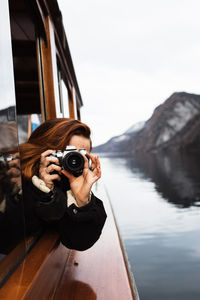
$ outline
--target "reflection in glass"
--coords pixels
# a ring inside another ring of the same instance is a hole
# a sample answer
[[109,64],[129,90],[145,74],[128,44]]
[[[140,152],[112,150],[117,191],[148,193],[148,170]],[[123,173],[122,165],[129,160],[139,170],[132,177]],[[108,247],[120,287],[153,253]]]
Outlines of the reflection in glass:
[[28,115],[17,115],[17,119],[18,133],[19,144],[26,142],[28,138],[35,129],[40,125],[42,121],[41,118],[41,114],[32,114]]
[[[1,238],[0,247],[0,261],[15,248],[20,241],[24,239],[24,221],[23,214],[22,195],[21,182],[20,159],[18,149],[17,126],[15,121],[4,123],[0,123],[0,240]],[[3,280],[0,276],[0,281]]]
[[[21,181],[20,162],[18,148],[18,136],[16,118],[16,108],[14,82],[13,69],[13,64],[11,42],[10,25],[8,4],[7,0],[1,1],[0,20],[0,26],[2,29],[0,35],[0,63],[1,67],[0,78],[0,94],[1,98],[0,105],[0,286],[3,284],[18,262],[21,256],[25,254],[24,239],[24,221],[21,188]],[[18,246],[17,255],[14,252]],[[11,259],[9,254],[13,254]]]

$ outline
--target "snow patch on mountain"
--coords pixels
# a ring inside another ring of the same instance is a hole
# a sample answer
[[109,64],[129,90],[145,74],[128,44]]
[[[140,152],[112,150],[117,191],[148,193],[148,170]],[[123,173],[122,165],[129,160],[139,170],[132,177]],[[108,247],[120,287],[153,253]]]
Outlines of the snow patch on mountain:
[[156,146],[158,146],[162,144],[163,143],[167,142],[174,134],[174,130],[168,127],[165,127],[159,135],[156,142]]
[[156,142],[156,146],[158,146],[166,142],[172,138],[178,131],[180,131],[195,114],[199,113],[199,111],[192,103],[188,101],[183,101],[185,102],[178,102],[174,107],[173,112],[173,116],[166,121],[166,126],[160,133],[158,137]]
[[115,142],[119,142],[127,140],[129,137],[128,136],[124,134],[125,135],[121,135],[113,138],[112,141]]
[[134,124],[124,133],[127,134],[128,134],[140,131],[141,130],[144,128],[146,122],[145,121],[141,121],[139,122]]
[[189,102],[188,101],[184,103],[182,103],[180,102],[175,105],[174,110],[174,116],[173,118],[168,120],[167,123],[174,128],[175,133],[176,132],[182,129],[192,117],[194,117],[195,114],[199,112],[199,110]]

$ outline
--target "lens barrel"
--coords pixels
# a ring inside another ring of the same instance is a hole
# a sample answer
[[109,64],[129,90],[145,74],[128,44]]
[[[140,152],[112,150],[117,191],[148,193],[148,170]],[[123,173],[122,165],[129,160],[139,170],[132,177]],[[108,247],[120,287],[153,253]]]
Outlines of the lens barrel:
[[80,176],[82,174],[84,166],[84,159],[83,155],[78,152],[74,151],[71,151],[64,155],[62,162],[63,168],[72,174],[76,177]]

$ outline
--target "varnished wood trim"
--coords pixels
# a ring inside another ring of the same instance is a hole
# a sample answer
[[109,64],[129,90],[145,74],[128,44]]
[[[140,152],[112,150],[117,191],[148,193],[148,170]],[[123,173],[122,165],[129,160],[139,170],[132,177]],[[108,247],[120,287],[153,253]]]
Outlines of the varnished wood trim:
[[[64,266],[69,254],[69,250],[68,250],[63,246],[59,244],[59,238],[57,233],[49,232],[42,236],[21,264],[5,284],[0,291],[0,299],[9,300],[34,299],[52,299],[47,297],[47,295],[53,295],[55,291],[63,271]],[[36,293],[40,296],[35,297]]]
[[27,138],[29,138],[32,132],[32,128],[31,119],[31,115],[28,115],[28,129]]
[[116,225],[108,198],[104,190],[101,187],[98,192],[94,191],[97,196],[104,201],[104,205],[108,216],[101,237],[93,247],[84,252],[72,251],[66,265],[63,276],[56,294],[55,300],[63,300],[67,299],[80,300],[84,299],[91,300],[101,299],[110,300],[137,300],[137,294],[133,292],[133,287],[129,275],[118,234]]
[[[67,77],[70,83],[70,85],[73,85],[73,82],[72,75],[67,62],[66,53],[64,53],[63,47],[58,33],[56,29],[56,24],[53,23],[54,28],[55,32],[55,38],[57,45],[59,52],[58,50],[58,54],[60,58],[65,67],[65,71],[67,75]],[[48,2],[49,1],[43,0],[42,1],[47,11],[49,16],[51,16],[51,13]],[[68,55],[68,60],[70,55],[69,49],[67,49]]]
[[63,27],[62,19],[60,13],[59,8],[55,1],[49,0],[40,0],[43,4],[52,20],[52,24],[54,27],[55,37],[56,43],[58,50],[58,55],[63,66],[64,66],[64,70],[65,76],[70,84],[74,86],[77,94],[78,100],[78,104],[80,107],[83,105],[81,96],[75,73],[70,51]]
[[25,254],[25,241],[19,243],[14,250],[3,259],[0,263],[0,284],[8,278],[6,278],[13,270],[24,256]]
[[[41,58],[39,62],[40,63],[41,63],[42,76],[43,78],[40,77],[40,89],[43,89],[45,104],[46,119],[48,119],[56,117],[56,108],[55,103],[54,84],[53,75],[52,56],[51,52],[50,33],[50,18],[46,16],[45,22],[47,41],[47,45],[44,41],[44,40],[40,39],[41,53]],[[42,96],[42,92],[40,92],[41,97]]]
[[42,122],[44,122],[46,119],[45,101],[44,84],[43,75],[43,71],[41,51],[40,47],[41,39],[39,36],[37,39],[36,45],[37,53],[37,58],[38,72],[39,86],[40,100],[41,114],[42,118]]
[[55,233],[49,232],[40,239],[28,255],[24,261],[12,275],[0,291],[0,299],[9,300],[33,300],[37,299],[44,300],[64,300],[68,299],[79,300],[87,299],[88,300],[105,299],[122,300],[120,299],[133,300],[137,300],[137,288],[133,294],[133,289],[126,264],[112,211],[106,194],[101,188],[99,192],[94,193],[103,200],[108,217],[101,236],[97,243],[91,248],[84,252],[70,250],[66,248],[59,243],[59,236]]
[[134,277],[129,265],[128,258],[126,252],[126,248],[125,250],[124,245],[122,241],[118,227],[117,221],[115,217],[114,211],[110,200],[107,192],[106,190],[106,194],[107,196],[109,201],[112,214],[113,218],[116,228],[117,233],[120,246],[124,262],[124,266],[125,266],[130,287],[132,287],[131,290],[131,294],[132,292],[133,299],[137,297],[138,298],[139,298],[137,289]]
[[59,244],[58,247],[53,249],[41,269],[36,279],[33,283],[30,288],[27,292],[24,298],[24,300],[33,300],[37,299],[44,300],[49,299],[47,300],[53,299],[57,289],[59,283],[63,273],[64,267],[65,269],[66,262],[70,253],[70,250],[65,247],[61,244]]

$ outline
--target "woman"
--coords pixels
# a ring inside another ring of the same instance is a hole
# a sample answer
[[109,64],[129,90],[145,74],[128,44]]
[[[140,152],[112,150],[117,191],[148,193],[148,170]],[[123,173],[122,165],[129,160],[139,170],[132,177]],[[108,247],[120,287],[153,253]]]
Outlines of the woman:
[[[85,250],[92,246],[98,239],[100,235],[106,219],[106,215],[102,201],[95,197],[91,190],[92,186],[101,176],[100,163],[98,157],[91,154],[91,147],[90,130],[88,126],[77,120],[64,118],[49,120],[39,126],[32,134],[27,142],[20,145],[21,162],[23,182],[23,194],[25,206],[26,224],[29,233],[36,231],[42,226],[48,223],[53,224],[59,229],[61,242],[67,247],[78,250]],[[68,145],[75,146],[77,150],[85,148],[87,152],[87,158],[83,154],[84,160],[84,166],[82,174],[77,177],[60,167],[58,158],[52,155],[57,150],[64,150]],[[88,157],[92,164],[89,166]]]

